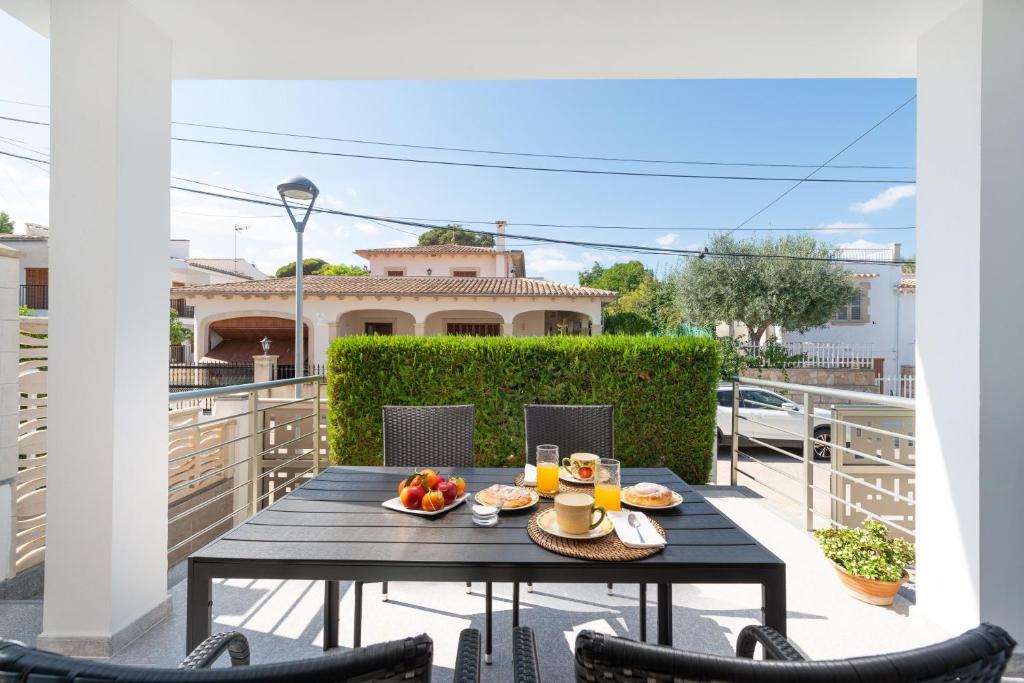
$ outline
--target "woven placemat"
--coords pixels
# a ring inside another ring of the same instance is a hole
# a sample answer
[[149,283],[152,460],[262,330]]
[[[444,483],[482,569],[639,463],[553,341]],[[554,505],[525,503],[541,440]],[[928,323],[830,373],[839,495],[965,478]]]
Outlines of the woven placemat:
[[[541,547],[554,553],[579,559],[607,561],[629,561],[643,559],[658,553],[663,548],[633,548],[625,546],[614,531],[600,539],[586,540],[567,539],[552,535],[542,530],[537,523],[538,516],[545,511],[540,511],[532,515],[528,523],[528,534],[531,540]],[[664,539],[666,533],[656,520],[650,519],[650,523]]]
[[[577,484],[559,479],[559,493],[578,492],[593,493],[593,484]],[[523,486],[523,482],[525,477],[524,473],[520,473],[515,478],[515,485],[519,486]],[[555,495],[545,493],[538,490],[537,493],[541,498],[552,499]],[[529,486],[526,488],[532,488],[536,490],[535,486]]]

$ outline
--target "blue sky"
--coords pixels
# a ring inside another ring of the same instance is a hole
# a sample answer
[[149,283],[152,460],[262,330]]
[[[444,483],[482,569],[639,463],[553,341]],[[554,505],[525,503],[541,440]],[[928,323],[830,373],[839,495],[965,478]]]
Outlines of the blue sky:
[[[741,162],[821,164],[915,92],[914,80],[847,80],[707,81],[341,82],[175,82],[173,97],[174,120],[404,143],[580,155]],[[254,151],[173,142],[173,174],[270,195],[281,177],[301,172],[319,184],[322,206],[386,216],[544,223],[636,225],[660,228],[640,231],[510,227],[510,232],[568,239],[688,248],[703,245],[712,228],[731,229],[788,187],[788,183],[573,175],[435,166]],[[839,226],[844,230],[813,234],[829,244],[902,242],[904,254],[914,254],[914,231],[880,231],[876,228],[915,225],[913,188],[892,184],[804,184],[746,226],[777,228]],[[269,272],[290,259],[295,241],[289,224],[272,209],[172,192],[172,236],[191,239],[193,255],[231,257],[235,223],[250,226],[239,238],[238,253]],[[289,139],[175,126],[177,136],[372,154],[492,163],[688,173],[800,176],[810,170],[631,164],[465,154]],[[0,11],[0,41],[17,60],[0,61],[0,99],[48,104],[48,42]],[[307,254],[335,262],[362,263],[353,249],[412,243],[414,236],[364,221],[319,215],[307,231]],[[832,163],[914,166],[915,108],[909,105]],[[47,222],[47,174],[21,161],[0,156],[0,205],[17,221]],[[525,242],[528,274],[573,283],[578,270],[597,260],[607,263],[629,257],[599,250]],[[0,151],[27,153],[19,144],[48,152],[47,129],[0,121]],[[912,179],[914,170],[842,170],[821,171],[820,177]],[[0,102],[0,114],[46,121],[48,109]],[[675,265],[675,257],[642,258],[661,273]]]

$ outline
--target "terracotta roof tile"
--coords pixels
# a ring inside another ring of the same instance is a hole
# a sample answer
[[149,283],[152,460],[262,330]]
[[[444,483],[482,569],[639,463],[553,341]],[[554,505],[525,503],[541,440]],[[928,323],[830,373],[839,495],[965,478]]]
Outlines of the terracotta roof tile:
[[[304,278],[305,293],[314,296],[322,295],[465,296],[568,296],[613,298],[617,296],[616,292],[527,278],[441,277],[384,277],[312,275]],[[173,289],[173,293],[181,295],[274,294],[287,295],[295,291],[295,277],[191,286]]]

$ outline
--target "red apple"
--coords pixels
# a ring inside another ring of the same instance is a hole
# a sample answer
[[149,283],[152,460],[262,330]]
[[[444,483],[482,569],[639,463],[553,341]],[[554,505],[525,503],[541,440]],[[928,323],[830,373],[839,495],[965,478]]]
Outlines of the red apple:
[[423,487],[418,485],[404,487],[400,493],[400,500],[404,507],[414,510],[420,508],[422,500],[425,494]]
[[437,486],[437,490],[443,494],[445,505],[451,504],[457,496],[458,487],[450,481],[441,481]]

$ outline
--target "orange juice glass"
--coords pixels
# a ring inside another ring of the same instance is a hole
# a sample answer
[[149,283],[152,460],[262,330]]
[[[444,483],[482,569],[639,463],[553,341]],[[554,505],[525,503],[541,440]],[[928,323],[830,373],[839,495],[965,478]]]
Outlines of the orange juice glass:
[[620,493],[621,489],[620,474],[620,461],[608,458],[601,458],[598,463],[595,474],[594,496],[596,505],[602,507],[608,511],[619,511],[621,507]]
[[559,453],[557,445],[538,445],[536,457],[537,479],[537,491],[551,495],[559,492]]

